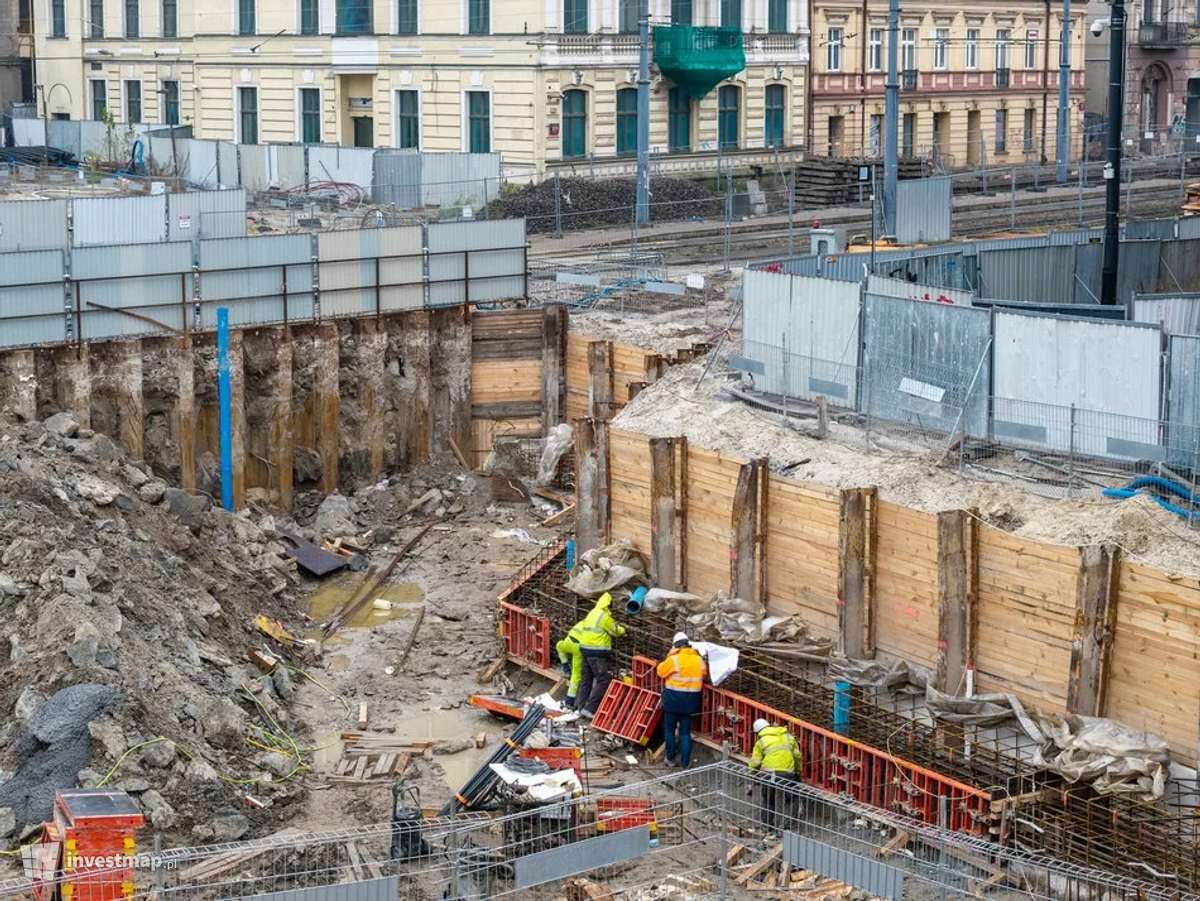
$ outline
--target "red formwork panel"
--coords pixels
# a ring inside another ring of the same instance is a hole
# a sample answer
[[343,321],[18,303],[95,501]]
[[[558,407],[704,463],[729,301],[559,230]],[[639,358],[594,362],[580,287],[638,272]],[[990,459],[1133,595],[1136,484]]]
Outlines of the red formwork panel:
[[651,826],[652,834],[656,829],[656,816],[651,799],[647,798],[601,796],[596,799],[596,829],[598,833],[615,832],[647,826]]
[[501,603],[505,649],[510,657],[547,670],[551,664],[551,622],[548,618],[536,616],[514,605],[507,603]]
[[948,799],[949,829],[975,835],[987,835],[991,804],[991,794],[897,758],[885,751],[861,744],[729,691],[705,685],[700,717],[694,734],[717,743],[728,742],[734,752],[749,756],[754,745],[753,724],[760,717],[776,724],[786,724],[795,735],[802,752],[802,780],[827,791],[934,825],[939,823],[942,797]]
[[632,676],[634,685],[660,694],[665,684],[656,672],[657,662],[644,656],[633,656],[632,661]]
[[619,680],[612,680],[592,721],[592,726],[599,730],[645,746],[662,719],[661,694]]

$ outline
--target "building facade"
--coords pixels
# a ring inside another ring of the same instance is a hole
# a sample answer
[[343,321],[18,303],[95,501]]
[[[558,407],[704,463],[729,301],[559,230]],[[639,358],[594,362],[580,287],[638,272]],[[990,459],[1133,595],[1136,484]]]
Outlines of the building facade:
[[[974,0],[970,3],[903,3],[900,18],[898,61],[900,77],[899,143],[901,157],[927,159],[936,170],[1013,165],[1055,158],[1062,17],[1048,0]],[[816,154],[874,158],[881,155],[888,59],[888,0],[815,0],[812,16],[811,145]],[[1084,83],[1083,37],[1088,25],[1082,3],[1072,11],[1070,109],[1072,159],[1080,152]]]
[[[537,173],[556,166],[631,170],[636,140],[637,0],[218,0],[211,6],[199,0],[32,0],[38,4],[38,76],[46,86],[50,114],[97,120],[109,112],[117,122],[191,124],[194,136],[246,142],[336,142],[345,145],[502,153],[507,171]],[[690,52],[685,67],[722,78],[700,97],[667,79],[657,64],[651,81],[652,146],[662,168],[695,169],[715,159],[719,132],[727,152],[766,158],[803,140],[808,51],[807,0],[651,0],[651,22],[671,29],[656,33],[655,63],[667,43]],[[745,64],[725,71],[733,45]]]
[[1200,5],[1194,0],[1142,0],[1128,4],[1129,18],[1125,88],[1125,136],[1141,153],[1176,153],[1180,141],[1186,139],[1189,151],[1200,151],[1195,139],[1200,132]]
[[31,15],[31,0],[0,0],[0,113],[9,113],[15,104],[33,100],[32,66],[33,38]]

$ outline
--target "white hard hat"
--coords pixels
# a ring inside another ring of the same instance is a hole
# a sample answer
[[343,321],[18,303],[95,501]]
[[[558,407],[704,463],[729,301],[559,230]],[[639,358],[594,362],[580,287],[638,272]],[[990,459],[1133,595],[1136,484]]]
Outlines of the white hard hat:
[[758,718],[753,724],[753,730],[756,734],[769,727],[770,723],[766,719]]
[[681,642],[689,642],[690,640],[686,633],[680,632],[676,632],[672,640],[672,644],[677,644]]

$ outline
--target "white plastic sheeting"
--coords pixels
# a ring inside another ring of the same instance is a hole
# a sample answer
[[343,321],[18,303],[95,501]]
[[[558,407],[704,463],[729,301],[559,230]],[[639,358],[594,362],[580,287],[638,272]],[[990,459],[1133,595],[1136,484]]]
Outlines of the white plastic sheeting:
[[1159,329],[1136,324],[1065,318],[997,311],[994,318],[993,430],[1004,441],[1092,455],[1155,460],[1160,455],[1158,425],[1161,407],[1161,334]]

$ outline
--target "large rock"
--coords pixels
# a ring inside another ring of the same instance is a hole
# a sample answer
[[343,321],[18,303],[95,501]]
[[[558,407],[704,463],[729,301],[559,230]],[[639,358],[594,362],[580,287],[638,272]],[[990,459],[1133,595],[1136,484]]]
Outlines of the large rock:
[[158,791],[151,789],[141,794],[140,802],[152,825],[158,829],[169,829],[175,824],[176,816],[175,811]]
[[121,467],[121,474],[133,489],[139,489],[149,481],[149,476],[139,468],[128,463]]
[[88,667],[95,664],[99,648],[99,641],[94,637],[88,637],[75,642],[68,648],[66,653],[73,664],[78,667]]
[[157,504],[162,500],[168,487],[167,483],[159,479],[151,479],[138,488],[138,496],[144,503],[153,504]]
[[242,747],[247,721],[245,712],[228,698],[222,698],[212,704],[204,711],[201,722],[205,738],[212,744],[232,750],[236,750]]
[[88,724],[88,732],[95,742],[100,744],[106,756],[114,760],[119,758],[128,750],[128,741],[120,725],[111,718],[104,718]]
[[0,808],[0,839],[6,839],[12,836],[16,831],[17,824],[15,811],[12,808]]
[[208,824],[213,833],[213,841],[220,843],[236,841],[244,836],[250,827],[249,820],[235,809],[227,807],[216,811],[214,817]]
[[325,498],[320,505],[314,518],[312,526],[319,536],[331,539],[357,535],[357,527],[354,521],[354,512],[350,499],[340,494],[333,494]]
[[176,746],[170,740],[161,740],[148,745],[142,749],[141,756],[142,761],[149,766],[157,768],[165,768],[171,765],[176,759]]
[[214,784],[219,782],[220,778],[215,768],[203,760],[196,759],[188,763],[185,769],[185,778],[191,782],[200,783],[209,783]]
[[0,571],[0,597],[24,595],[24,592],[19,587],[15,580],[7,573]]
[[272,751],[265,754],[259,762],[260,767],[270,773],[278,777],[285,777],[294,771],[295,765],[291,759],[286,755],[279,752]]
[[296,444],[294,448],[294,480],[297,485],[308,483],[314,483],[320,480],[323,472],[323,457],[314,449]]
[[18,720],[24,723],[30,722],[38,710],[44,703],[47,698],[32,686],[26,686],[17,699],[14,709],[14,714]]
[[110,438],[103,434],[98,433],[86,438],[69,439],[66,443],[74,456],[88,463],[104,463],[111,462],[124,458],[124,451]]
[[121,489],[117,486],[88,473],[80,473],[74,481],[74,486],[77,493],[83,498],[91,501],[98,506],[106,506],[112,504],[121,493]]
[[61,412],[55,414],[44,421],[43,425],[46,430],[63,438],[70,438],[76,435],[79,429],[78,421],[72,413]]
[[203,523],[203,515],[212,505],[211,499],[205,495],[193,495],[178,488],[167,488],[164,493],[164,501],[169,512],[180,520],[185,526],[194,531],[198,531]]

